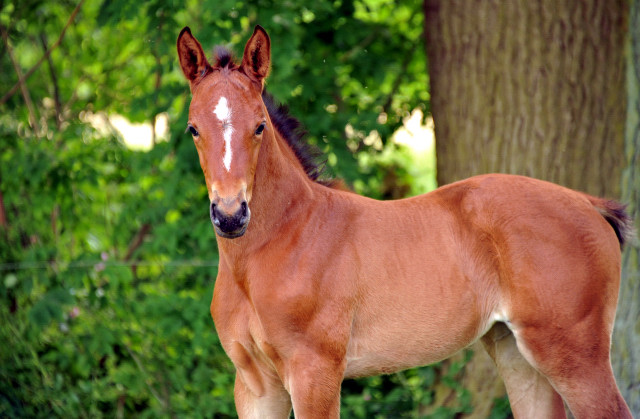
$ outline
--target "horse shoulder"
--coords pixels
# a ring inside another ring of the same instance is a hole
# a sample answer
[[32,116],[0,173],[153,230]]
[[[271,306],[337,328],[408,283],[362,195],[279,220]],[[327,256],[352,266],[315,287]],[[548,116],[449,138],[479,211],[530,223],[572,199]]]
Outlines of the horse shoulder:
[[252,254],[247,263],[247,291],[250,296],[253,310],[259,321],[266,340],[277,349],[280,356],[286,359],[294,355],[300,348],[334,357],[340,357],[346,350],[355,294],[355,283],[347,278],[354,276],[348,272],[353,269],[348,245],[343,236],[345,228],[341,227],[348,218],[338,196],[327,190],[303,217],[298,217],[292,224],[282,228],[270,243]]

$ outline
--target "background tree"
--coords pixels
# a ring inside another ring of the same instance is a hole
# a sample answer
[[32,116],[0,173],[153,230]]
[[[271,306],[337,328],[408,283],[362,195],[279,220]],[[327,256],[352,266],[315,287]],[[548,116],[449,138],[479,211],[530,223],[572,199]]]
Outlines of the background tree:
[[[634,414],[640,417],[640,349],[640,288],[640,243],[636,240],[623,252],[623,269],[619,305],[613,337],[612,360],[614,370],[623,394]],[[627,115],[625,135],[624,162],[621,185],[622,193],[622,201],[629,204],[627,209],[634,219],[636,228],[640,227],[640,1],[634,0],[630,2],[629,29],[626,72],[627,92]]]
[[625,111],[624,66],[623,53],[627,4],[623,1],[604,2],[592,1],[552,1],[478,2],[469,8],[467,2],[426,0],[424,4],[431,87],[431,103],[437,137],[438,183],[445,184],[479,173],[497,172],[522,174],[548,180],[598,195],[620,198],[619,183],[623,159],[622,155]]
[[[624,81],[624,45],[627,10],[627,2],[570,1],[560,2],[549,0],[502,2],[474,2],[473,7],[464,1],[424,0],[425,28],[431,87],[431,108],[435,123],[438,183],[445,184],[479,173],[500,172],[533,176],[597,195],[621,199],[620,178],[626,162],[623,150],[626,93]],[[504,392],[497,379],[486,379],[492,375],[489,359],[477,345],[474,358],[467,371],[462,384],[471,388],[474,395],[474,406],[480,406]],[[637,317],[637,295],[622,293],[622,317]],[[625,388],[634,381],[621,381],[621,386],[628,400],[632,395]],[[474,414],[483,417],[490,406],[475,409]],[[639,346],[626,345],[627,351],[636,352]],[[627,310],[627,306],[635,308],[635,314]],[[629,327],[620,325],[626,334]]]

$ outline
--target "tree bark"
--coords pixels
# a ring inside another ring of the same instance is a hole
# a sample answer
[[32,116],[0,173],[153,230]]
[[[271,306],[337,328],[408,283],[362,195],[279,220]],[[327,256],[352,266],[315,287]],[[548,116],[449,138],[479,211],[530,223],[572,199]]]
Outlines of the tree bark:
[[[612,346],[612,362],[619,386],[625,399],[635,417],[640,417],[640,244],[637,240],[626,247],[623,253],[622,274],[620,295]],[[629,203],[627,210],[634,219],[636,228],[640,225],[640,0],[632,0],[629,21],[629,40],[627,58],[627,119],[625,135],[624,166],[621,189],[623,202]]]
[[583,1],[527,0],[507,1],[425,0],[425,30],[431,87],[431,104],[435,124],[438,182],[442,185],[476,174],[491,172],[515,173],[544,179],[597,195],[619,198],[625,113],[623,48],[625,31],[626,1]]
[[[624,42],[626,30],[627,2],[620,0],[606,2],[591,0],[584,1],[528,0],[500,1],[424,0],[425,33],[431,90],[431,108],[435,125],[438,184],[442,185],[477,174],[493,172],[521,174],[547,180],[596,195],[621,199],[620,180],[624,163],[625,91]],[[473,392],[474,417],[487,417],[495,398],[505,394],[488,356],[476,344],[474,358],[467,366],[463,385]]]

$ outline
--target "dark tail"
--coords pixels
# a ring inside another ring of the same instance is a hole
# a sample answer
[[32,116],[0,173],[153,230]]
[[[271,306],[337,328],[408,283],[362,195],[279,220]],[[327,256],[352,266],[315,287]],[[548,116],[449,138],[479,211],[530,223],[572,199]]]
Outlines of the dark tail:
[[626,205],[617,202],[613,200],[607,200],[589,196],[589,200],[611,226],[616,234],[621,247],[632,239],[635,235],[633,221],[631,217],[625,212]]

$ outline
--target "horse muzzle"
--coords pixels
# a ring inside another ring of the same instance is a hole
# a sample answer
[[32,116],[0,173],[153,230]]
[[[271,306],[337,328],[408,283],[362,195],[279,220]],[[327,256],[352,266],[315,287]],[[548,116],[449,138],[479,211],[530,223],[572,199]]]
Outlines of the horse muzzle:
[[227,202],[221,198],[210,203],[210,217],[214,228],[216,232],[220,237],[232,239],[242,236],[246,232],[250,219],[250,209],[246,200],[232,200],[232,202]]

